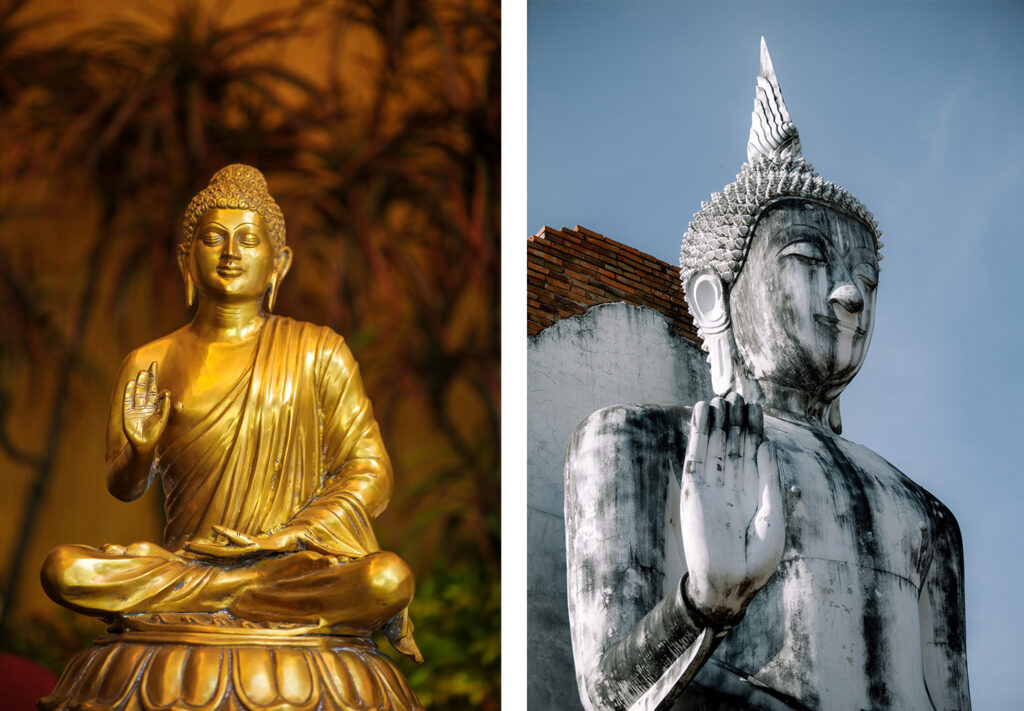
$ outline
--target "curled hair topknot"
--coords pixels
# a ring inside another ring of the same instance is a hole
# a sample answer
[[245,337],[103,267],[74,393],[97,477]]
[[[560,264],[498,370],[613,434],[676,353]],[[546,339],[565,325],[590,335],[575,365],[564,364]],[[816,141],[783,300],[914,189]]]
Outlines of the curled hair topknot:
[[853,216],[865,224],[872,232],[877,253],[881,246],[878,224],[863,204],[840,186],[822,178],[803,157],[799,135],[783,99],[776,74],[763,36],[761,42],[761,64],[756,89],[747,149],[748,162],[744,163],[735,181],[703,203],[683,238],[680,256],[680,275],[684,291],[692,275],[705,271],[716,274],[727,290],[738,276],[745,261],[756,224],[765,209],[783,199],[802,199],[820,202]]
[[701,271],[714,272],[727,288],[735,281],[745,261],[756,223],[766,208],[784,198],[803,198],[821,202],[857,218],[871,230],[877,251],[881,247],[879,225],[864,205],[842,187],[823,179],[802,156],[781,156],[777,154],[761,154],[743,166],[735,181],[703,203],[684,236],[680,256],[680,277],[684,288],[692,275]]
[[207,186],[191,200],[185,212],[182,228],[182,246],[187,251],[190,247],[195,235],[196,228],[203,214],[212,208],[253,210],[262,217],[267,225],[270,238],[276,251],[285,246],[285,224],[283,214],[279,206],[269,193],[265,177],[257,168],[243,164],[229,164],[215,173]]

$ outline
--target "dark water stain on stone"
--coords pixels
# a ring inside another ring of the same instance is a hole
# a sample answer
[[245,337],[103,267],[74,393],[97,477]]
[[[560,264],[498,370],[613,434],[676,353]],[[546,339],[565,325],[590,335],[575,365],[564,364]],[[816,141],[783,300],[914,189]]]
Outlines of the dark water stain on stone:
[[[869,491],[874,485],[874,481],[863,475],[850,461],[830,436],[816,433],[815,435],[831,456],[835,467],[843,478],[835,483],[845,489],[850,501],[850,513],[855,530],[854,540],[857,546],[858,561],[863,565],[882,569],[881,553],[878,542],[880,537],[876,530]],[[884,668],[885,662],[890,656],[884,634],[885,621],[882,617],[882,605],[877,588],[873,583],[870,576],[861,576],[861,595],[864,602],[864,612],[861,623],[865,643],[864,672],[869,684],[868,693],[872,709],[886,709],[892,706],[891,694],[885,683],[887,676]]]

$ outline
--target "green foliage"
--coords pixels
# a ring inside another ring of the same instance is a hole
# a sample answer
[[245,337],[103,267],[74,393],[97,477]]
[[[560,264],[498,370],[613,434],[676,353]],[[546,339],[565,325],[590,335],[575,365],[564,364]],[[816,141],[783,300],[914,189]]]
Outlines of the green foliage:
[[392,653],[426,708],[450,711],[488,711],[500,708],[500,602],[500,582],[482,566],[463,562],[449,567],[439,564],[420,580],[411,611],[417,642],[424,656],[423,664],[417,665]]
[[33,615],[14,618],[10,623],[8,632],[0,640],[0,650],[36,661],[59,674],[73,656],[90,645],[92,640],[104,631],[104,625],[99,621],[76,614],[68,610],[59,610],[55,616]]

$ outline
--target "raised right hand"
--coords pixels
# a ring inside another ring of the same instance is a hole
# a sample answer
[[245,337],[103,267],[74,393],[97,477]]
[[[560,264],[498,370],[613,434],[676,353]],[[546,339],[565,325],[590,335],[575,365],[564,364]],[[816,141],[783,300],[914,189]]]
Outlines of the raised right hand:
[[763,416],[760,404],[745,405],[741,396],[733,393],[725,400],[716,397],[710,403],[698,402],[693,409],[682,478],[680,510],[683,545],[688,574],[685,593],[692,604],[714,622],[727,622],[744,611],[752,598],[768,580],[780,562],[784,545],[784,517],[775,448],[763,438]]
[[128,382],[125,388],[123,403],[123,428],[128,441],[136,451],[149,451],[153,448],[166,427],[170,410],[170,394],[167,390],[158,394],[157,385],[157,364],[154,360],[148,370],[139,371],[137,378]]

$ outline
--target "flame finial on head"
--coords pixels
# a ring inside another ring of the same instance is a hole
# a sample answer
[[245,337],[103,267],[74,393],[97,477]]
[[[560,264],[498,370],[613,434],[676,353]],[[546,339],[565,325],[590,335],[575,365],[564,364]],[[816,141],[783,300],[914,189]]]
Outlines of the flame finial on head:
[[752,162],[759,155],[775,154],[781,157],[802,156],[798,132],[791,119],[783,98],[770,56],[763,35],[760,47],[760,72],[758,77],[751,126],[747,148],[748,161]]
[[822,178],[802,155],[798,134],[786,108],[763,36],[761,42],[761,66],[757,84],[750,136],[747,148],[748,162],[743,165],[735,181],[703,203],[684,236],[680,257],[681,281],[685,291],[691,277],[704,272],[716,274],[727,292],[742,269],[756,224],[765,209],[777,201],[790,198],[810,200],[825,204],[855,217],[872,230],[877,250],[882,247],[877,223],[864,205],[841,186]]

